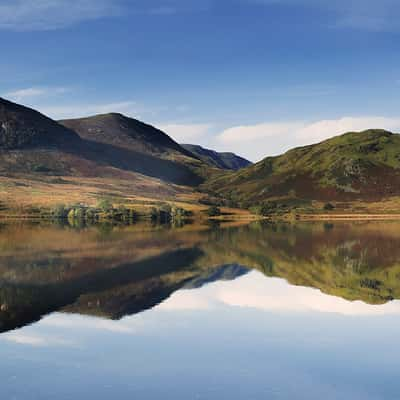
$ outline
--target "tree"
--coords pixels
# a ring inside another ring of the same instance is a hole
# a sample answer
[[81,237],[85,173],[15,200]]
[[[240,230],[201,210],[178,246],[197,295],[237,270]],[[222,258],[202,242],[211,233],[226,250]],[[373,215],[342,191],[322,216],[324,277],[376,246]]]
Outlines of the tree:
[[106,199],[102,199],[98,201],[97,206],[98,208],[104,212],[109,212],[113,209],[113,205],[110,200]]
[[324,206],[324,210],[327,211],[331,211],[335,209],[334,205],[333,205],[330,203],[326,203]]
[[221,215],[221,211],[220,208],[214,205],[210,207],[209,208],[207,211],[207,215],[210,217],[220,216]]
[[260,210],[260,214],[264,216],[268,216],[269,215],[274,214],[277,212],[278,206],[277,202],[273,201],[264,201],[266,202],[262,203]]
[[63,219],[67,218],[69,210],[69,209],[66,208],[64,204],[59,204],[55,206],[54,207],[52,211],[52,216],[57,219]]

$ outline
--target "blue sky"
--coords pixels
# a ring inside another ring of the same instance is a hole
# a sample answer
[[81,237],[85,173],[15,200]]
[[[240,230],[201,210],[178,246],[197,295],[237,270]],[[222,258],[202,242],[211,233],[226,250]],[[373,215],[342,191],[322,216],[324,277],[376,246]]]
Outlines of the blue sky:
[[399,93],[400,89],[400,22],[400,3],[396,0],[339,0],[333,1],[313,0],[1,0],[0,5],[0,92],[2,96],[38,109],[54,118],[75,117],[113,111],[120,112],[159,126],[180,142],[193,142],[220,150],[234,151],[253,160],[282,152],[291,147],[311,143],[350,130],[379,127],[400,131]]

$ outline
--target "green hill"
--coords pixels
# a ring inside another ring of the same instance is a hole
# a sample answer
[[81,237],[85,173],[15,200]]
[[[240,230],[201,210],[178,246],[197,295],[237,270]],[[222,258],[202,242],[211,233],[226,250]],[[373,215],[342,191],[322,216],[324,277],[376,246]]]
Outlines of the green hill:
[[211,166],[223,169],[232,170],[238,170],[242,168],[246,167],[252,164],[251,162],[233,153],[227,152],[216,152],[216,151],[204,148],[198,145],[186,144],[180,145]]
[[237,172],[221,174],[208,181],[204,188],[209,191],[231,199],[243,206],[254,205],[266,200],[279,199],[289,200],[351,201],[359,200],[366,201],[377,201],[387,198],[400,195],[400,136],[384,130],[368,130],[363,132],[351,132],[322,142],[318,144],[293,149],[280,156],[266,158],[260,162]]

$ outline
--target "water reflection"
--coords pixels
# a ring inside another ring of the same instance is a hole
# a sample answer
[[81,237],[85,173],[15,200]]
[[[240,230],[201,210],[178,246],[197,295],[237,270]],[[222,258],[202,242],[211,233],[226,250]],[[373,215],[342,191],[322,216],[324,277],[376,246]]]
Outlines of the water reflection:
[[[161,307],[208,307],[204,297],[197,297],[196,289],[216,281],[231,281],[210,297],[212,304],[220,302],[231,305],[283,311],[309,310],[353,314],[398,313],[398,303],[391,300],[400,299],[400,236],[399,223],[306,224],[290,225],[255,224],[246,226],[219,228],[189,226],[181,229],[152,228],[147,226],[115,227],[111,229],[88,228],[77,230],[66,227],[14,225],[3,225],[0,231],[0,330],[4,332],[29,324],[54,311],[89,315],[110,319],[117,319],[149,309],[167,300]],[[211,284],[205,290],[213,290]]]

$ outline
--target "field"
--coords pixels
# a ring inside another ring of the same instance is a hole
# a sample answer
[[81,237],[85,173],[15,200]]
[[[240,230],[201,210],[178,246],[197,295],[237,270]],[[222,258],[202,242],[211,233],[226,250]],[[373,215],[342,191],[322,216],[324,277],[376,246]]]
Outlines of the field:
[[[68,205],[81,204],[86,206],[93,207],[102,199],[107,199],[116,206],[122,205],[129,208],[133,208],[138,214],[146,214],[153,207],[166,203],[180,207],[192,213],[195,219],[203,219],[208,206],[200,204],[199,200],[205,195],[190,188],[166,183],[137,174],[134,180],[127,180],[111,178],[89,178],[65,176],[41,176],[36,178],[31,176],[12,178],[0,176],[0,217],[7,218],[31,218],[33,209],[49,209],[61,204]],[[219,220],[240,219],[253,219],[258,218],[246,210],[222,207],[220,216],[214,218]]]

